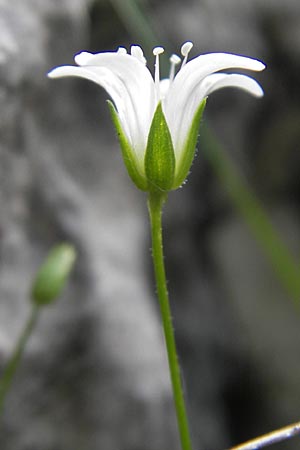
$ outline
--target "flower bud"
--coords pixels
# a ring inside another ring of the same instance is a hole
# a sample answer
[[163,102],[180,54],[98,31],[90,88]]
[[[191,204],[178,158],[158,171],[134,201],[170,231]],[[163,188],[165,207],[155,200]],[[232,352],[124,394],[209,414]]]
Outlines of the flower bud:
[[76,253],[74,247],[68,243],[63,243],[56,246],[50,251],[44,263],[42,264],[37,273],[34,281],[32,287],[31,297],[34,304],[41,306],[52,303],[61,293],[67,281],[76,259]]

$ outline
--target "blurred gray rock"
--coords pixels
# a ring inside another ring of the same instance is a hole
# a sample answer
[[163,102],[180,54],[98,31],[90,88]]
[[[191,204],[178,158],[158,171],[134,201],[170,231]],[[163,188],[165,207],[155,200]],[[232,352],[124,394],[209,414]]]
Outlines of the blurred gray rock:
[[43,311],[7,400],[0,438],[2,450],[99,449],[147,449],[176,448],[177,437],[163,342],[157,311],[154,305],[145,270],[145,242],[148,232],[145,207],[128,181],[111,124],[109,140],[104,131],[108,121],[108,112],[103,108],[93,109],[88,106],[97,92],[101,104],[101,91],[82,90],[80,84],[49,81],[45,75],[52,65],[68,61],[87,39],[87,2],[73,0],[61,2],[21,1],[0,3],[0,17],[4,25],[0,30],[1,52],[1,182],[0,364],[2,368],[12,351],[29,311],[28,296],[33,275],[50,247],[61,240],[71,241],[78,250],[78,263],[70,284],[63,298],[55,305]]
[[[213,229],[210,238],[211,253],[215,263],[215,268],[238,327],[236,331],[236,338],[241,351],[240,360],[248,361],[248,370],[244,371],[242,385],[255,395],[249,403],[249,411],[246,416],[253,414],[253,421],[248,420],[249,436],[264,432],[298,420],[299,411],[298,402],[300,390],[299,382],[300,360],[297,356],[300,336],[298,308],[288,296],[262,250],[254,240],[245,224],[237,218],[227,218]],[[291,207],[286,206],[269,211],[272,222],[295,258],[300,252],[299,219]],[[235,375],[233,374],[231,398],[241,396],[239,385],[233,388]],[[295,449],[295,442],[288,442],[284,448]],[[240,412],[242,421],[245,413],[241,408]],[[258,385],[253,393],[253,383]],[[247,394],[243,395],[247,400]]]

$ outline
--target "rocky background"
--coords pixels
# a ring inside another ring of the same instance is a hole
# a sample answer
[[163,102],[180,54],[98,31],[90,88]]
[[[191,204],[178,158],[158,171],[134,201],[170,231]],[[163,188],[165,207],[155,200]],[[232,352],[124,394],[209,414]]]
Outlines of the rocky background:
[[[30,341],[8,397],[0,429],[0,450],[152,450],[179,449],[162,336],[151,269],[149,235],[145,197],[132,186],[125,171],[105,102],[106,94],[97,87],[82,80],[48,80],[44,74],[54,66],[72,62],[72,55],[81,50],[101,51],[136,42],[150,51],[152,44],[165,44],[169,52],[177,52],[183,41],[192,40],[195,46],[192,56],[202,52],[225,51],[252,56],[267,62],[268,70],[257,76],[267,93],[262,100],[251,99],[244,93],[227,90],[209,98],[205,119],[256,192],[275,226],[294,255],[299,256],[300,105],[299,100],[300,6],[297,0],[233,0],[139,1],[137,10],[132,1],[44,0],[0,0],[0,239],[0,368],[4,367],[29,313],[28,295],[33,275],[51,246],[63,240],[72,241],[78,250],[78,263],[64,295],[57,304],[44,310]],[[246,224],[233,207],[227,193],[201,152],[201,139],[199,150],[188,184],[171,195],[165,213],[166,261],[175,327],[183,373],[195,448],[209,450],[223,448],[300,419],[299,313]],[[293,441],[276,448],[295,449],[298,441]]]

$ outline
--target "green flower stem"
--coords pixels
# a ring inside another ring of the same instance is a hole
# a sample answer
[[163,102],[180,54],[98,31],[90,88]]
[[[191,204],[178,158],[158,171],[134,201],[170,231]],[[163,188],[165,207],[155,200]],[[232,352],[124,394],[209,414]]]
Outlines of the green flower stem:
[[173,394],[181,443],[182,450],[192,450],[192,446],[190,436],[185,404],[182,387],[180,369],[177,356],[176,346],[173,328],[167,288],[162,241],[162,226],[161,221],[163,205],[166,199],[166,194],[154,192],[149,193],[148,205],[151,225],[152,249],[153,262],[160,308],[166,344]]
[[23,331],[16,346],[14,351],[5,368],[0,381],[0,416],[2,415],[5,401],[6,395],[11,385],[14,376],[22,356],[24,349],[31,334],[35,326],[38,316],[39,311],[39,307],[33,305],[31,313],[26,323]]

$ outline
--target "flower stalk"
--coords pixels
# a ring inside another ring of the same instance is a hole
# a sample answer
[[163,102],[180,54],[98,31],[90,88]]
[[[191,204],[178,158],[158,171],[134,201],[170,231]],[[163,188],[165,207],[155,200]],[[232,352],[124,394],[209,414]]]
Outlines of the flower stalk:
[[37,305],[33,305],[28,319],[14,351],[7,365],[4,370],[3,374],[0,380],[0,416],[2,415],[5,401],[6,395],[9,390],[13,380],[15,374],[18,367],[25,348],[29,338],[32,332],[36,325],[40,309]]
[[152,253],[155,277],[162,321],[168,358],[171,382],[173,391],[173,395],[182,450],[192,450],[192,446],[183,392],[180,369],[177,354],[169,301],[166,279],[164,260],[162,236],[162,209],[168,194],[155,191],[149,192],[148,205],[151,226],[152,248]]

